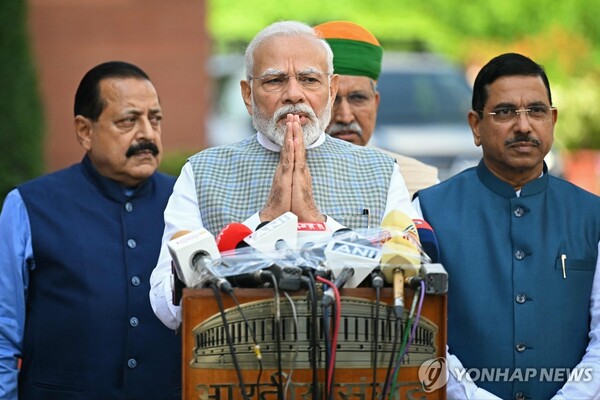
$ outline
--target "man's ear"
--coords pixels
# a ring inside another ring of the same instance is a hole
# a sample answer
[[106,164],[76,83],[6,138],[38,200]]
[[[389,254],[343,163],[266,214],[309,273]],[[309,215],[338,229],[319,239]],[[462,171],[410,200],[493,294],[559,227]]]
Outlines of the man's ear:
[[246,80],[241,80],[240,83],[242,97],[248,112],[252,117],[253,113],[251,97],[252,95],[251,88],[251,82]]
[[339,75],[337,74],[332,74],[331,78],[330,79],[330,93],[329,93],[331,100],[332,105],[337,95],[337,94],[339,79]]
[[473,136],[474,143],[478,148],[481,144],[481,136],[479,130],[481,119],[479,115],[476,111],[470,110],[468,114],[468,122],[471,128]]
[[75,131],[78,140],[81,146],[87,151],[91,150],[92,143],[91,145],[92,126],[92,122],[87,118],[80,115],[77,115],[74,120]]

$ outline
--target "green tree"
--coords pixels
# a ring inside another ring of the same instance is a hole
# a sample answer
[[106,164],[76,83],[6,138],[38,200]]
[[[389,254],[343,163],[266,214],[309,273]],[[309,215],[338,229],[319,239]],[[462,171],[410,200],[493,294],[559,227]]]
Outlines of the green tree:
[[2,152],[0,159],[0,202],[14,185],[38,175],[43,171],[43,145],[42,141],[43,121],[41,105],[37,90],[36,75],[30,53],[26,14],[26,1],[22,0],[0,1],[0,61],[0,87],[2,91],[0,98],[0,148]]

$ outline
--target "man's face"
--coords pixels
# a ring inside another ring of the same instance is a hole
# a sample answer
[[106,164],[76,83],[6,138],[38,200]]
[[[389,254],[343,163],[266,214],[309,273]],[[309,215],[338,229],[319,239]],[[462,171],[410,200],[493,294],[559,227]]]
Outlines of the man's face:
[[127,78],[111,78],[100,81],[100,96],[106,105],[96,122],[79,115],[74,118],[79,141],[86,150],[92,162],[101,174],[126,186],[136,186],[155,172],[162,158],[161,125],[162,113],[157,94],[153,84],[145,79]]
[[332,111],[332,117],[329,125],[326,131],[329,135],[357,145],[365,146],[369,141],[375,128],[376,123],[377,111],[380,99],[379,94],[374,88],[374,82],[368,77],[360,76],[340,75],[338,89]]
[[255,50],[252,80],[241,82],[242,94],[247,108],[252,117],[255,128],[275,143],[282,145],[286,130],[286,115],[290,113],[299,115],[304,135],[306,145],[312,144],[324,130],[330,118],[331,107],[337,86],[337,76],[327,76],[327,62],[325,48],[314,38],[303,35],[288,37],[273,37],[266,40]]
[[473,131],[474,141],[477,146],[482,146],[484,161],[490,170],[506,180],[510,181],[516,176],[527,176],[534,180],[542,171],[544,157],[549,152],[553,142],[553,131],[557,116],[556,110],[549,111],[547,119],[536,119],[523,112],[511,120],[502,122],[488,112],[506,113],[506,109],[522,109],[536,107],[550,107],[546,88],[541,78],[536,76],[505,76],[498,79],[488,86],[488,99],[483,111],[482,119],[473,110],[469,114],[469,123]]

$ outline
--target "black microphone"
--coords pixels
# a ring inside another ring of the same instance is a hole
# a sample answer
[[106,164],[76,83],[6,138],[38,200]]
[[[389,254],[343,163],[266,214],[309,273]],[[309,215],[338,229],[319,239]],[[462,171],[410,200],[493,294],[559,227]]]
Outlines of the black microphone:
[[298,291],[301,287],[302,268],[295,266],[283,266],[276,264],[274,264],[269,267],[252,272],[228,276],[227,279],[233,286],[238,287],[251,288],[266,287],[272,283],[272,277],[274,277],[280,290],[291,291]]
[[[344,286],[347,281],[354,275],[354,268],[345,266],[340,273],[332,283],[339,289]],[[322,306],[330,306],[335,299],[333,288],[331,287],[324,291],[322,301]]]

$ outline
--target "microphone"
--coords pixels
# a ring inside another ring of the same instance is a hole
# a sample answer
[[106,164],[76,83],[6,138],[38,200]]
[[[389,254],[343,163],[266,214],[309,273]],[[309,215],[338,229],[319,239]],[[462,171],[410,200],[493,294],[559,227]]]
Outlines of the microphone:
[[300,289],[302,275],[303,271],[300,267],[291,265],[284,265],[274,264],[270,262],[269,266],[251,270],[252,271],[238,273],[227,276],[227,280],[232,284],[237,287],[254,288],[267,286],[272,283],[271,277],[275,277],[280,290],[295,291]]
[[[335,279],[333,283],[338,289],[344,286],[349,279],[354,275],[354,268],[349,267],[345,266],[340,273]],[[333,289],[329,288],[323,292],[322,305],[327,307],[331,305],[335,299]]]
[[219,234],[216,239],[216,243],[219,251],[222,252],[238,249],[248,246],[248,244],[243,239],[252,234],[252,230],[244,224],[235,222],[226,225]]
[[171,255],[177,276],[186,286],[190,288],[207,286],[212,283],[218,286],[222,290],[227,291],[232,290],[231,286],[227,280],[215,276],[210,267],[219,262],[221,258],[213,235],[204,228],[201,228],[195,231],[182,231],[175,233],[167,244],[168,249]]
[[324,222],[298,222],[297,227],[298,246],[301,247],[308,243],[312,243],[325,242],[331,238],[331,232],[327,226]]
[[264,253],[276,253],[282,246],[293,249],[297,248],[297,227],[298,219],[296,215],[291,212],[286,212],[277,218],[265,224],[250,235],[244,238],[244,241],[254,248]]
[[382,228],[388,230],[388,240],[382,245],[381,270],[387,283],[393,283],[395,313],[397,318],[401,318],[404,311],[404,289],[405,279],[411,279],[419,274],[421,262],[421,247],[419,241],[418,232],[411,218],[402,212],[394,210],[387,214],[382,221]]
[[438,241],[436,236],[431,226],[425,221],[421,219],[414,219],[413,221],[417,229],[421,245],[425,253],[429,256],[431,263],[438,263],[440,258],[440,250]]
[[367,241],[368,245],[363,242],[357,243],[343,240],[331,239],[324,250],[327,265],[332,272],[334,276],[340,275],[345,267],[352,266],[354,271],[353,275],[349,276],[345,287],[355,288],[378,266],[381,259],[382,253],[380,248],[376,247]]
[[412,219],[402,211],[393,210],[386,214],[381,223],[381,227],[388,230],[392,237],[399,236],[405,237],[414,242],[415,244],[420,245],[420,241],[418,231]]

